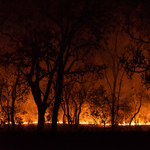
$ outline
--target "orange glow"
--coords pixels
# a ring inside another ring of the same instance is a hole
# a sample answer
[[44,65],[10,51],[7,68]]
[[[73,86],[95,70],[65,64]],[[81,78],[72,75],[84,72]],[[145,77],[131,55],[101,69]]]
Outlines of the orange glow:
[[[90,123],[87,121],[82,121],[78,124],[85,125],[96,125],[103,126],[105,125],[103,123],[99,123],[95,124],[94,122],[90,122]],[[131,126],[139,125],[137,126],[147,125],[145,126],[150,126],[150,122],[145,122],[147,123],[141,122],[137,123],[133,122],[132,121]],[[34,125],[32,124],[36,125],[39,123],[37,122],[24,122],[21,124],[26,125]],[[120,124],[117,125],[121,126],[129,126],[129,123],[122,122],[124,123]],[[51,121],[47,121],[47,122],[44,123],[46,124],[51,124],[52,122]],[[112,125],[107,123],[106,122],[105,126],[109,127],[110,126]],[[56,122],[59,124],[63,124],[63,122],[61,121]],[[15,123],[15,125],[19,125],[19,123]],[[5,122],[6,125],[8,125],[8,122]],[[12,123],[13,122],[9,122],[10,126]],[[67,122],[66,124],[68,124]]]
[[[137,123],[137,124],[134,122],[131,123],[132,126],[139,125],[150,125],[150,122],[145,123],[143,122]],[[94,121],[93,123],[89,123],[88,121],[84,122],[86,121],[82,121],[78,124],[85,125],[95,125]],[[38,124],[38,122],[29,122],[31,123],[27,122],[24,122],[21,124],[25,125],[34,124]],[[124,123],[120,124],[117,125],[121,126],[129,126],[129,123],[122,122]],[[50,124],[53,122],[48,121],[46,122],[44,123],[46,124]],[[59,124],[63,124],[63,122],[61,121],[56,122]],[[111,124],[107,124],[106,122],[105,126],[111,126]],[[98,123],[96,124],[99,125],[103,125],[101,126],[105,125],[101,123],[102,124]],[[15,123],[17,125],[20,123]],[[7,124],[8,124],[8,122],[4,123]],[[10,124],[12,124],[11,121]]]

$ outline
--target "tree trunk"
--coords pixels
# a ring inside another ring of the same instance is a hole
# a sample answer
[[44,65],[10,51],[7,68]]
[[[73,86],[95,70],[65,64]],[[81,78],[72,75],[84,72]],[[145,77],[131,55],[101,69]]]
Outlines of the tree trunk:
[[8,119],[7,117],[8,123],[8,132],[10,129],[9,130],[10,118],[9,114],[10,116],[9,111],[9,101],[7,99],[7,115]]
[[8,113],[8,133],[10,130],[10,118]]
[[57,128],[57,119],[59,107],[59,101],[57,100],[55,100],[54,108],[53,112],[52,125],[51,131],[54,132],[56,132]]
[[133,120],[140,111],[141,105],[142,105],[141,100],[142,102],[142,96],[141,96],[139,108],[138,107],[137,113],[136,111],[130,121],[129,125],[130,127]]
[[116,95],[116,83],[117,77],[115,74],[114,79],[113,91],[112,96],[112,131],[114,131],[115,121],[115,109]]
[[138,108],[137,112],[135,112],[135,113],[131,119],[129,125],[130,127],[133,120],[140,111],[142,105],[142,101],[143,93],[146,89],[146,87],[142,92],[141,94],[139,107]]
[[41,109],[38,109],[38,119],[37,132],[42,132],[44,128],[44,124],[45,120],[44,115],[45,117],[45,110]]
[[63,115],[63,124],[66,124],[65,116],[65,112]]
[[57,120],[58,112],[61,101],[62,88],[63,76],[64,69],[63,64],[63,55],[61,55],[59,64],[58,65],[57,78],[55,92],[55,99],[53,112],[52,123],[52,129],[51,127],[52,132],[56,132],[57,128]]
[[68,124],[71,124],[71,120],[69,112],[69,104],[67,100],[66,104],[67,102],[67,118]]
[[56,132],[57,128],[57,119],[59,108],[61,101],[61,95],[62,87],[62,83],[60,83],[58,87],[58,92],[56,92],[55,100],[53,112],[52,123],[52,129],[51,127],[52,132]]
[[104,121],[104,130],[105,132],[105,127],[106,121]]
[[77,114],[76,125],[79,126],[80,115],[81,111],[81,104],[80,104],[78,113]]
[[12,100],[11,113],[11,118],[12,126],[11,130],[14,131],[15,129],[14,114],[14,106],[15,100]]
[[115,93],[113,93],[112,100],[112,113],[111,111],[112,119],[111,117],[112,121],[112,127],[111,125],[112,131],[114,131],[115,121]]

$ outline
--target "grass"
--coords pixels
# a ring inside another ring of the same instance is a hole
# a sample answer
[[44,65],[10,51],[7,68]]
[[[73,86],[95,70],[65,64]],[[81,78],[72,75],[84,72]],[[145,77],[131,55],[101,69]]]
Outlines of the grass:
[[[110,126],[106,126],[104,130],[104,127],[99,125],[94,125],[80,124],[77,128],[75,125],[71,125],[65,124],[66,125],[60,124],[58,124],[57,127],[57,131],[60,132],[87,132],[85,131],[92,132],[106,132],[111,131],[111,127]],[[128,131],[150,131],[150,125],[137,125],[135,126],[117,126],[115,129],[115,131],[119,131],[123,132]],[[23,124],[19,125],[15,125],[15,131],[20,132],[20,131],[31,132],[36,131],[37,124]],[[50,123],[46,123],[44,127],[44,131],[49,131],[47,132],[51,131],[51,125]],[[0,128],[0,132],[7,132],[8,128],[8,125],[6,125]],[[10,128],[11,130],[11,125]]]

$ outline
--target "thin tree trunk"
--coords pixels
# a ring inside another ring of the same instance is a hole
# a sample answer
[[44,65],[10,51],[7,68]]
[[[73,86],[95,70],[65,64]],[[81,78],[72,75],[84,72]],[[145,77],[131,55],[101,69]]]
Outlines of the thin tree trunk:
[[104,132],[105,130],[105,126],[106,122],[104,120]]
[[10,131],[10,118],[8,113],[8,131]]
[[131,124],[133,120],[140,111],[142,105],[142,101],[143,93],[146,89],[146,88],[142,91],[140,99],[140,104],[138,109],[136,113],[135,111],[135,113],[131,119],[129,124],[131,127]]
[[114,83],[113,87],[112,100],[112,131],[114,131],[115,121],[115,109],[116,95],[116,85],[117,75],[115,75],[115,70],[114,73]]
[[14,105],[15,101],[13,100],[12,100],[11,113],[11,118],[12,126],[11,130],[14,131],[15,129],[14,114]]
[[82,102],[79,107],[79,109],[77,117],[77,127],[79,124],[80,117],[81,109]]
[[[121,90],[123,79],[125,72],[126,71],[124,71],[121,76],[120,82],[119,85],[119,89],[117,101],[117,121],[118,121],[119,111],[119,105],[120,107],[119,103],[120,99]],[[117,123],[118,123],[118,122],[117,122]]]
[[114,109],[114,101],[113,99],[112,106],[112,131],[114,131],[114,117],[115,119],[114,114],[115,116]]
[[66,122],[65,117],[65,112],[63,115],[63,123],[65,126]]
[[112,125],[111,128],[112,126],[112,131],[114,131],[115,121],[115,92],[114,90],[112,97]]
[[8,120],[7,118],[8,122],[8,131],[10,130],[9,126],[10,128],[9,124],[10,126],[10,121],[9,110],[9,101],[7,99],[7,114]]
[[68,124],[71,124],[71,122],[69,110],[69,106],[68,99],[66,103],[67,103],[67,116]]
[[141,97],[140,102],[140,104],[138,109],[136,113],[135,111],[135,113],[131,119],[129,124],[131,127],[131,124],[133,120],[140,111],[140,110],[142,103],[141,104],[142,99]]

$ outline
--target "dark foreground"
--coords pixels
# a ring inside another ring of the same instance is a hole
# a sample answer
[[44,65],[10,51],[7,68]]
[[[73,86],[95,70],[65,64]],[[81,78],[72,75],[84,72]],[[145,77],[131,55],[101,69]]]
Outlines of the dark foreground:
[[150,147],[150,132],[135,131],[129,132],[77,132],[60,132],[56,133],[46,132],[41,133],[29,132],[3,133],[0,133],[0,150],[142,150],[149,149]]

